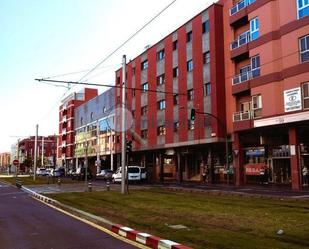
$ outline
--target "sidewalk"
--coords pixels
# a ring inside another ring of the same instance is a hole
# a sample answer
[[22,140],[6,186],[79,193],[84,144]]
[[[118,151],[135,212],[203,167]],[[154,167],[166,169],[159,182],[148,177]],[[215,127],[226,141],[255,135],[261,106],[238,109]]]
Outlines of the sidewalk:
[[191,190],[213,192],[221,192],[235,194],[245,194],[262,196],[269,197],[301,199],[309,199],[309,188],[303,189],[299,191],[292,190],[290,187],[285,186],[281,186],[269,184],[265,185],[247,185],[238,187],[238,186],[224,184],[194,183],[190,182],[176,183],[171,183],[165,182],[167,183],[157,184],[154,186],[163,187],[167,187],[172,189],[187,190]]

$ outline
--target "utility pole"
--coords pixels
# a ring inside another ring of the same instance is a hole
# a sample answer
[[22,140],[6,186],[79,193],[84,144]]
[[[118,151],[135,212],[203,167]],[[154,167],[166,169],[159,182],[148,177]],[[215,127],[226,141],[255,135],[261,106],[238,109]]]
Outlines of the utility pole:
[[97,141],[97,156],[96,161],[97,169],[97,173],[100,173],[101,169],[100,151],[100,137],[99,139],[100,132],[99,121],[97,121],[97,127],[96,131]]
[[17,143],[17,155],[18,165],[16,165],[16,176],[17,178],[18,174],[20,162],[19,159],[20,161],[19,156],[19,146],[20,138],[18,138]]
[[34,170],[33,174],[34,173],[33,178],[34,182],[36,180],[36,176],[37,160],[37,144],[38,140],[37,142],[38,138],[38,125],[37,123],[36,128],[35,141],[34,156]]
[[88,126],[86,126],[86,146],[85,157],[85,161],[84,165],[85,169],[85,186],[87,190],[87,182],[88,166]]
[[122,141],[121,156],[121,193],[124,194],[126,193],[126,189],[125,185],[126,185],[125,181],[126,175],[126,133],[125,129],[126,125],[125,114],[126,101],[125,97],[126,77],[126,55],[123,55],[122,64],[122,104],[123,108],[121,108],[121,132],[122,138],[121,136]]
[[110,149],[110,166],[112,171],[114,171],[114,167],[113,156],[113,139],[112,130],[110,129],[109,145]]
[[42,146],[41,161],[41,165],[43,168],[44,162],[44,136],[42,136]]

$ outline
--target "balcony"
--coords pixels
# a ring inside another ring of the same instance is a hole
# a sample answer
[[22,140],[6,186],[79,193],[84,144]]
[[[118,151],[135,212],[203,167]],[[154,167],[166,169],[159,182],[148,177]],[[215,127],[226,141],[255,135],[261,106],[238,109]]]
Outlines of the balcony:
[[260,68],[255,68],[255,69],[248,71],[244,73],[242,73],[233,77],[232,80],[232,84],[234,85],[239,84],[243,82],[245,82],[249,80],[260,76]]
[[242,0],[240,1],[231,8],[230,9],[230,16],[231,16],[237,13],[241,10],[255,2],[257,0]]
[[251,111],[246,111],[244,112],[237,112],[233,114],[233,122],[243,121],[246,120],[250,120],[251,118]]
[[63,141],[62,143],[62,147],[66,147],[66,141]]
[[242,46],[250,42],[251,41],[251,37],[250,30],[247,31],[243,34],[239,36],[236,40],[231,43],[230,48],[232,50],[233,50]]

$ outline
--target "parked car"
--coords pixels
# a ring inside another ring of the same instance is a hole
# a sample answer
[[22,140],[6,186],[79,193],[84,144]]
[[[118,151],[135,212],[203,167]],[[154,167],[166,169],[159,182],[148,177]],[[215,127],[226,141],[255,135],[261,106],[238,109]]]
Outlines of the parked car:
[[[131,181],[140,181],[144,178],[146,177],[146,172],[142,172],[142,169],[145,169],[143,168],[139,166],[128,166],[128,180]],[[118,168],[116,172],[112,175],[112,179],[113,183],[121,182],[121,168],[122,167]]]
[[[85,179],[85,168],[81,167],[83,168],[80,167],[78,168],[77,168],[75,172],[72,172],[71,177],[72,179],[83,180]],[[87,173],[87,179],[91,179],[92,177],[90,170],[88,168]]]
[[37,168],[36,173],[37,176],[47,176],[49,174],[47,170],[45,169],[47,168]]
[[108,169],[105,169],[101,170],[101,172],[97,173],[97,177],[100,178],[102,178],[106,180],[111,179],[112,179],[112,176],[114,172],[112,170]]
[[60,169],[51,169],[50,173],[49,174],[50,177],[61,177],[62,175],[62,173]]

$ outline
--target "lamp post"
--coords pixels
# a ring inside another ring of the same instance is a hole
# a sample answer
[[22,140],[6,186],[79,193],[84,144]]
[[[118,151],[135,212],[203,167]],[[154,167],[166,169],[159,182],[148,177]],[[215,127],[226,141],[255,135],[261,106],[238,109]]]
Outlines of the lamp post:
[[227,174],[227,182],[229,185],[229,170],[230,172],[229,165],[228,148],[228,139],[227,128],[225,124],[216,116],[212,114],[207,112],[203,112],[197,111],[193,108],[191,110],[191,117],[190,115],[191,120],[195,120],[195,114],[199,114],[208,115],[217,120],[218,123],[224,131],[225,135],[225,159]]

